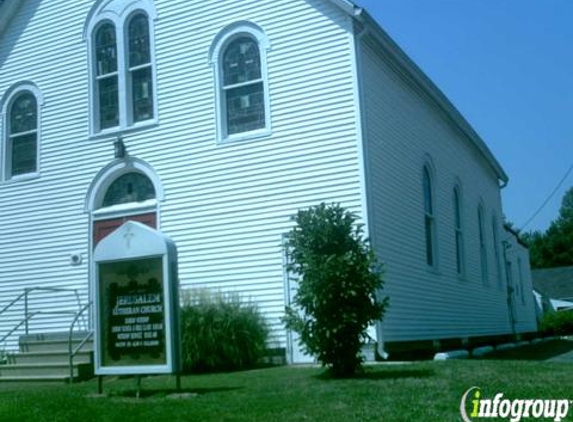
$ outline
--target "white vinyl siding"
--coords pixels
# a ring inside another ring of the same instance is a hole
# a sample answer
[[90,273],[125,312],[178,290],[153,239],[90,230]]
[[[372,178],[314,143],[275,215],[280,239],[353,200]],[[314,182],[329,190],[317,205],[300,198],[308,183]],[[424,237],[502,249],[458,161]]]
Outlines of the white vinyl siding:
[[[487,162],[474,145],[406,74],[372,36],[366,35],[359,45],[362,74],[363,106],[370,229],[370,235],[377,254],[385,266],[385,295],[390,296],[391,304],[382,326],[384,342],[390,342],[445,338],[497,335],[511,332],[505,292],[483,285],[477,211],[477,205],[482,197],[487,214],[501,215],[501,203],[498,179]],[[432,159],[436,204],[439,227],[436,234],[440,260],[439,271],[426,271],[424,222],[420,215],[420,204],[424,194],[419,172],[429,155]],[[465,271],[464,282],[460,282],[456,262],[455,219],[452,210],[452,187],[459,181],[463,188],[462,214],[464,218]],[[531,325],[518,326],[519,331],[531,331]],[[487,279],[495,279],[491,266],[487,271]],[[488,260],[493,260],[493,249],[487,248]]]
[[[149,163],[162,181],[165,195],[159,218],[161,230],[177,242],[181,287],[201,287],[236,292],[259,304],[273,326],[273,347],[285,347],[285,331],[280,321],[285,305],[281,237],[293,225],[289,218],[299,209],[323,202],[337,202],[360,214],[362,205],[352,67],[350,21],[346,14],[328,3],[302,0],[230,0],[203,7],[203,3],[156,0],[155,41],[159,124],[122,135],[129,154]],[[0,93],[5,92],[16,77],[37,81],[44,94],[42,141],[42,177],[33,182],[0,186],[0,308],[27,287],[38,285],[80,287],[83,301],[88,299],[89,215],[83,210],[88,187],[99,171],[113,160],[113,136],[89,139],[89,74],[86,62],[87,47],[81,33],[93,2],[26,2],[14,18],[0,45]],[[273,48],[268,53],[268,70],[273,129],[270,137],[220,145],[216,140],[214,76],[207,54],[216,35],[236,21],[251,21],[264,28]],[[70,254],[81,253],[84,258],[82,265],[70,266]],[[0,333],[13,324],[16,316],[0,320]],[[64,321],[44,327],[61,330],[67,327]],[[74,300],[59,305],[74,308]]]

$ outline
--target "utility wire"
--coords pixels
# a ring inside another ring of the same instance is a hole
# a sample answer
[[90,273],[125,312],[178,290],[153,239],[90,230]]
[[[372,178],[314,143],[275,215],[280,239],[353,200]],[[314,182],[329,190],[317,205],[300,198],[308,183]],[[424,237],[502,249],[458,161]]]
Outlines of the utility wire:
[[573,163],[555,188],[542,204],[532,216],[527,220],[525,224],[518,230],[521,231],[531,223],[543,209],[557,192],[566,180],[573,170]]

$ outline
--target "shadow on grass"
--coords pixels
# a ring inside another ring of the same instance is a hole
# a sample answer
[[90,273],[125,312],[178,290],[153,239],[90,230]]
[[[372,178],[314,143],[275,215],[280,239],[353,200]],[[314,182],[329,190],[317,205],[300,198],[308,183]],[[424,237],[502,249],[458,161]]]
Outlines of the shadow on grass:
[[327,370],[320,374],[314,376],[314,378],[325,381],[348,380],[390,380],[395,379],[416,378],[420,379],[433,377],[435,375],[434,371],[426,369],[390,369],[386,368],[374,369],[369,368],[352,376],[340,378],[334,376],[331,370]]
[[[557,340],[535,345],[521,347],[521,348],[504,351],[499,351],[485,357],[483,359],[492,360],[518,360],[545,361],[568,353],[573,352],[573,341],[561,340]],[[571,360],[573,363],[573,358]]]
[[[215,388],[198,388],[175,390],[177,389],[147,389],[143,388],[140,392],[140,399],[153,398],[165,398],[171,396],[183,396],[187,395],[194,396],[198,396],[240,390],[244,389],[244,387],[219,387]],[[110,393],[109,397],[114,398],[134,398],[137,390],[133,389]]]

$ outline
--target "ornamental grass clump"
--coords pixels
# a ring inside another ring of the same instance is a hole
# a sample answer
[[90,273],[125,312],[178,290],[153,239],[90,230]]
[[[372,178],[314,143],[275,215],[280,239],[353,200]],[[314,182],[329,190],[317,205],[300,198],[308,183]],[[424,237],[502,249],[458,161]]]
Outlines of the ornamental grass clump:
[[324,365],[331,369],[334,376],[345,377],[354,375],[364,361],[360,351],[369,326],[382,318],[388,305],[388,298],[379,298],[383,283],[380,267],[368,242],[364,237],[362,225],[357,224],[357,216],[337,204],[329,205],[323,204],[300,211],[292,218],[296,225],[287,235],[285,246],[288,259],[287,272],[298,281],[299,287],[291,306],[286,308],[286,315],[283,319],[287,328],[300,334],[300,342],[306,352],[314,356]]
[[254,367],[265,357],[269,335],[269,328],[265,318],[260,312],[256,304],[242,301],[238,295],[234,294],[212,293],[207,290],[193,290],[184,292],[181,313],[182,353],[183,368],[185,372],[211,372],[240,370]]

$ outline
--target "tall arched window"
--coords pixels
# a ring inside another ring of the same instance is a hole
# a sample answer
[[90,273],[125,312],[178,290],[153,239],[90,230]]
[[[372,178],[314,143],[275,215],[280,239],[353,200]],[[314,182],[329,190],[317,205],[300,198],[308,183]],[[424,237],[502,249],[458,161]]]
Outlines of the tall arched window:
[[521,297],[521,301],[524,306],[525,304],[525,288],[524,283],[523,268],[522,261],[520,257],[517,258],[518,274],[519,282],[517,295]]
[[144,126],[156,121],[156,95],[153,46],[153,17],[155,13],[152,2],[148,0],[136,0],[129,2],[118,0],[97,3],[90,13],[86,28],[86,39],[89,33],[90,58],[92,73],[90,93],[92,97],[91,128],[92,136],[102,132],[115,132],[135,127]]
[[256,40],[247,36],[240,36],[229,43],[225,50],[222,63],[223,69],[223,90],[227,135],[231,135],[260,129],[265,127],[265,105],[264,86],[262,78],[259,47]]
[[101,130],[119,125],[119,100],[118,96],[119,88],[118,68],[117,45],[116,29],[112,22],[105,22],[96,30],[95,37],[96,73],[97,105],[99,120],[99,129]]
[[425,233],[426,255],[426,260],[428,266],[435,267],[436,265],[436,247],[435,208],[431,173],[428,167],[424,165],[423,174],[423,184],[424,206],[424,219]]
[[485,232],[484,207],[480,204],[478,207],[478,221],[479,243],[480,252],[481,274],[483,283],[486,284],[488,283],[488,269],[487,250]]
[[456,253],[456,269],[458,276],[463,276],[465,272],[464,241],[462,219],[462,210],[461,203],[460,190],[458,186],[456,186],[453,191],[454,219],[454,230]]
[[498,287],[502,288],[502,275],[501,258],[499,236],[498,225],[496,216],[494,215],[492,218],[492,236],[494,248],[496,271],[496,275],[497,279]]
[[210,53],[210,60],[215,72],[217,115],[217,136],[219,141],[236,140],[259,136],[267,136],[270,132],[270,113],[266,53],[269,48],[268,40],[261,28],[249,22],[238,22],[222,30],[214,40]]
[[23,175],[35,173],[38,171],[38,103],[34,94],[29,91],[22,91],[16,95],[9,105],[8,110],[8,127],[6,143],[6,171],[5,177],[8,179]]
[[135,123],[153,118],[153,97],[152,68],[149,29],[149,20],[145,14],[139,12],[130,17],[128,28],[128,47],[129,45],[128,73],[131,107],[130,114],[131,120]]

